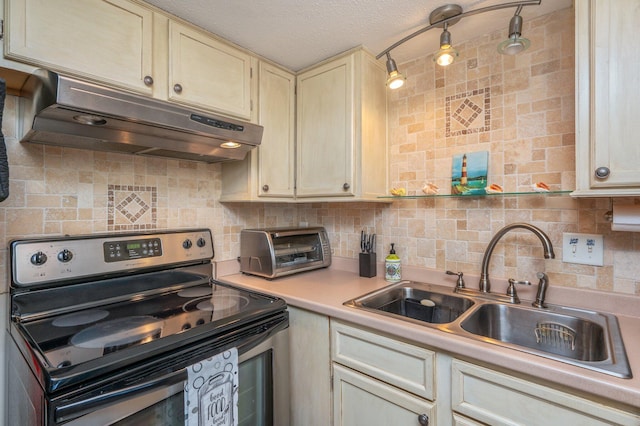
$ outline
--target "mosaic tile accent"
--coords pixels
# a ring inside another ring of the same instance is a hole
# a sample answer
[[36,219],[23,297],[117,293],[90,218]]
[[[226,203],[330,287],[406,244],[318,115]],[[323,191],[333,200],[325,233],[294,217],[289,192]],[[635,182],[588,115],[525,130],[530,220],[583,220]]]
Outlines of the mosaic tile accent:
[[108,185],[108,204],[107,227],[109,231],[142,230],[157,229],[157,188],[149,186],[117,185]]
[[490,87],[471,91],[458,94],[454,96],[445,97],[446,131],[446,137],[449,137],[490,131],[491,111],[491,104]]

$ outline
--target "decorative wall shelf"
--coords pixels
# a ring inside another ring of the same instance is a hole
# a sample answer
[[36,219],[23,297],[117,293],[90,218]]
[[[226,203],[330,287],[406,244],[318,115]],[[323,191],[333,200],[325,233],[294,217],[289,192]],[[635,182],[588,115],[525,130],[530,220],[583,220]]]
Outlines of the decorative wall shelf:
[[387,196],[380,196],[379,199],[418,199],[441,198],[474,198],[497,197],[518,196],[516,197],[525,196],[561,196],[570,194],[574,191],[568,190],[564,191],[556,191],[538,192],[534,191],[528,192],[506,192],[498,193],[476,194],[465,195],[457,194],[446,194],[424,195]]

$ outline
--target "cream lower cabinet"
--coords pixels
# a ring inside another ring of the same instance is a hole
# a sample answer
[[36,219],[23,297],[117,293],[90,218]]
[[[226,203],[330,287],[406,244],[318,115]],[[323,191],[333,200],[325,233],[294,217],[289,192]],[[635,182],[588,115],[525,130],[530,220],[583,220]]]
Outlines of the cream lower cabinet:
[[458,360],[452,360],[452,408],[455,425],[476,425],[480,424],[505,425],[550,426],[579,425],[583,426],[594,425],[640,425],[640,415],[634,415],[570,394],[562,392],[518,378]]
[[623,196],[640,196],[640,105],[637,98],[640,88],[640,48],[634,45],[630,46],[619,41],[635,38],[637,24],[640,20],[640,8],[637,0],[582,0],[574,2],[576,18],[576,190],[572,195],[598,197]]
[[141,5],[127,0],[5,0],[5,55],[11,59],[58,71],[92,78],[148,95],[152,95],[152,87],[144,84],[144,78],[153,74],[152,48],[153,44],[153,11]]
[[328,426],[331,422],[331,366],[329,343],[329,317],[301,309],[289,306],[290,324],[289,330],[290,346],[290,425],[319,426]]
[[165,100],[244,119],[251,119],[251,70],[253,57],[216,37],[147,5],[142,2],[127,0],[5,0],[6,29],[5,54],[8,58],[64,73],[83,77]]
[[333,381],[333,424],[344,426],[360,425],[375,426],[428,425],[437,425],[435,397],[435,353],[431,351],[345,324],[339,321],[331,320],[331,346]]

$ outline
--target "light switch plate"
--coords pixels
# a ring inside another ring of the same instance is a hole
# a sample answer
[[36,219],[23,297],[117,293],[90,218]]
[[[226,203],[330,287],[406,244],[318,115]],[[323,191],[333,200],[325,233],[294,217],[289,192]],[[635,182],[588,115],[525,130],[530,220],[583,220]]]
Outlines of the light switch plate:
[[599,266],[603,266],[604,251],[602,235],[574,233],[563,233],[563,262]]

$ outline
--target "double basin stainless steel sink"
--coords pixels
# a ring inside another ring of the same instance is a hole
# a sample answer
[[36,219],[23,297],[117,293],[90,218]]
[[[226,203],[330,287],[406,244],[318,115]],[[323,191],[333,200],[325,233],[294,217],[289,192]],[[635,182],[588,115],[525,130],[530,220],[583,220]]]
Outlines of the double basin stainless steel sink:
[[456,294],[449,288],[430,284],[402,281],[348,301],[344,305],[397,318],[455,334],[537,355],[622,378],[632,377],[617,319],[614,315],[581,309],[551,305],[544,308],[535,308],[525,304],[511,304],[492,300],[488,298]]

